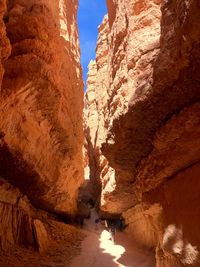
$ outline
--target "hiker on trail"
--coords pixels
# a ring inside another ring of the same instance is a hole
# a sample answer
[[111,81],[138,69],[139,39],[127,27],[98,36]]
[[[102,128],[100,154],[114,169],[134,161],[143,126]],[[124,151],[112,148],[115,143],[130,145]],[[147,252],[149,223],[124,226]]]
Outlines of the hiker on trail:
[[124,230],[125,226],[125,221],[123,217],[121,216],[119,220],[120,220],[119,223],[119,230],[122,231]]
[[108,228],[108,223],[106,219],[104,222],[105,223],[105,227]]
[[111,241],[114,243],[115,229],[114,225],[112,223],[110,230],[111,237]]
[[95,221],[95,230],[98,230],[98,225],[100,221],[99,218],[96,218]]

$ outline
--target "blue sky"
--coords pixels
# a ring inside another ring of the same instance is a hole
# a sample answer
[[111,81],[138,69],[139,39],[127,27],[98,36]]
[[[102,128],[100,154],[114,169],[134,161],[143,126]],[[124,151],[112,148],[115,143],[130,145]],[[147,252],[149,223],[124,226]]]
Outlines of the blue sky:
[[98,32],[98,25],[101,24],[102,20],[104,16],[107,12],[106,4],[106,0],[79,0],[78,22],[79,28],[80,41],[81,51],[81,61],[83,69],[83,75],[84,81],[86,81],[87,73],[87,67],[91,59],[95,59],[95,54],[96,44]]

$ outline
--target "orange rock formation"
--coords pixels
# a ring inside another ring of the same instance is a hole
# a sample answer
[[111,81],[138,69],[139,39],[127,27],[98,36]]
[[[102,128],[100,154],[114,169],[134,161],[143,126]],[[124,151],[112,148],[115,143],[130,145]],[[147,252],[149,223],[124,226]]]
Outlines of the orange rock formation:
[[[155,250],[157,267],[200,266],[200,237],[199,233],[200,215],[199,205],[200,197],[199,175],[200,171],[200,74],[199,70],[200,32],[200,6],[197,0],[107,0],[108,12],[99,28],[96,59],[89,64],[88,89],[85,98],[84,120],[85,142],[83,136],[83,84],[81,74],[79,45],[76,16],[78,4],[78,0],[15,0],[9,1],[1,0],[0,5],[0,181],[0,261],[1,267],[26,266],[31,262],[35,266],[45,265],[48,257],[51,266],[60,266],[60,258],[68,264],[83,236],[80,231],[57,221],[64,217],[74,217],[78,211],[87,217],[88,211],[81,198],[93,198],[98,203],[103,216],[123,216],[127,225],[126,229],[138,243]],[[83,167],[85,167],[85,176],[91,180],[79,190],[83,182]],[[84,144],[84,160],[81,152]]]
[[[196,1],[188,1],[130,0],[107,0],[108,12],[108,19],[105,17],[99,31],[96,62],[89,64],[88,89],[85,97],[87,120],[87,131],[86,135],[92,145],[89,154],[96,154],[95,163],[97,167],[92,163],[90,175],[101,182],[102,190],[100,198],[100,210],[109,214],[123,214],[128,225],[127,229],[138,242],[148,247],[155,248],[157,262],[157,266],[199,266],[200,238],[198,228],[200,221],[198,203],[200,199],[198,181],[200,153],[199,125],[200,119],[200,112],[199,59],[200,21],[198,17],[200,6]],[[97,168],[99,175],[95,177]]]
[[[55,229],[63,231],[62,236],[50,232],[55,223],[47,212],[67,217],[74,217],[77,212],[77,201],[78,189],[83,180],[82,148],[83,144],[83,127],[82,123],[83,97],[83,87],[77,26],[77,15],[78,1],[74,0],[56,1],[44,0],[21,0],[7,1],[1,0],[0,6],[0,104],[0,237],[1,266],[28,266],[26,260],[35,266],[39,266],[37,260],[38,255],[33,251],[35,262],[30,261],[26,250],[13,253],[15,249],[20,246],[36,248],[42,253],[48,252],[49,245],[54,246],[58,238],[61,245],[69,250],[69,242],[71,242],[71,255],[73,255],[73,243],[70,238],[76,241],[82,239],[82,233],[73,237],[72,232],[76,234],[76,230],[65,227],[58,223]],[[19,263],[18,254],[24,253],[24,257]],[[11,251],[13,256],[9,257],[9,252],[2,253],[6,250]],[[59,249],[56,244],[54,258]],[[67,263],[65,251],[62,256]],[[54,261],[53,266],[58,266]]]
[[[0,128],[7,146],[5,153],[10,153],[10,159],[3,157],[0,164],[6,166],[6,170],[1,169],[1,176],[9,180],[26,194],[35,205],[46,210],[71,215],[76,212],[76,202],[77,190],[83,179],[82,155],[83,133],[82,126],[83,88],[79,58],[79,46],[76,17],[77,1],[30,1],[16,0],[8,3],[7,10],[4,14],[4,22],[2,40],[4,45],[1,56],[5,71],[2,83],[0,99],[1,103],[0,118]],[[8,41],[9,40],[12,51],[8,59],[6,60]],[[13,166],[14,159],[18,161],[15,165],[15,173],[8,170]],[[6,42],[4,36],[6,26],[8,40]],[[16,176],[16,172],[21,174]]]

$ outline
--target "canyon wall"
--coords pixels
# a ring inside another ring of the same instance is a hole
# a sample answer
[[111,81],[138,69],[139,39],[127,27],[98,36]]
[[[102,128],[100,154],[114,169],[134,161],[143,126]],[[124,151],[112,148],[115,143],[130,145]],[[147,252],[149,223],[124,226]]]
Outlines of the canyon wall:
[[[0,100],[1,104],[0,115],[0,131],[6,145],[1,160],[0,175],[9,181],[27,195],[33,204],[48,211],[71,215],[76,213],[76,197],[78,193],[78,188],[83,179],[82,155],[81,153],[83,142],[82,117],[83,101],[83,87],[80,63],[80,56],[76,17],[78,5],[76,1],[50,1],[34,0],[28,1],[16,0],[7,2],[7,11],[4,11],[4,20],[2,40],[3,46],[1,57],[3,61],[4,72],[1,89]],[[5,28],[11,49],[9,57],[5,59],[8,52],[7,44],[4,37]]]
[[104,19],[99,29],[96,61],[89,65],[88,88],[85,99],[87,119],[87,137],[91,143],[89,154],[93,153],[96,162],[91,162],[91,179],[96,179],[101,182],[102,190],[100,198],[100,210],[110,215],[122,214],[125,219],[127,226],[126,230],[141,244],[151,248],[155,248],[156,254],[157,266],[199,266],[200,236],[197,231],[200,221],[198,203],[200,199],[198,181],[200,153],[199,123],[200,119],[200,89],[199,80],[200,22],[198,18],[200,11],[200,5],[194,0],[184,1],[174,0],[170,1],[148,0],[137,1],[115,0],[107,0],[108,12],[108,19]]
[[102,154],[100,150],[102,142],[105,140],[106,134],[106,130],[104,124],[104,120],[107,109],[106,105],[108,97],[108,91],[107,93],[109,76],[108,69],[108,63],[109,35],[108,16],[106,15],[103,20],[102,25],[99,26],[99,35],[97,43],[97,48],[96,52],[97,56],[96,60],[91,61],[88,67],[87,91],[85,95],[84,121],[85,123],[85,135],[88,146],[89,163],[90,171],[89,176],[91,184],[91,194],[95,201],[100,201],[99,196],[101,189],[101,183],[106,180],[105,175],[113,171],[109,168],[106,158]]
[[[120,136],[116,143],[111,129],[117,124],[118,119],[124,117],[128,112],[129,106],[134,94],[138,94],[139,88],[145,81],[145,77],[149,77],[144,89],[147,93],[153,73],[151,66],[159,50],[160,24],[160,20],[161,14],[160,9],[160,5],[158,1],[150,1],[142,3],[131,1],[122,1],[119,3],[110,1],[108,4],[108,16],[105,17],[99,29],[99,33],[96,51],[96,61],[89,65],[88,80],[88,87],[85,99],[86,105],[86,113],[89,117],[87,121],[94,150],[98,150],[97,162],[100,174],[98,179],[103,183],[103,188],[104,192],[101,196],[101,209],[105,212],[120,213],[126,210],[134,204],[134,199],[131,187],[132,186],[133,168],[125,167],[129,158],[129,148],[132,154],[132,150],[128,143],[131,136],[131,126],[127,125],[128,131],[117,131],[119,135],[121,133],[126,140],[124,145]],[[113,150],[114,144],[117,146],[123,145],[125,147],[120,147],[120,152]],[[126,124],[120,124],[119,129],[126,127]],[[116,162],[122,163],[123,168],[116,165]],[[112,153],[113,157],[109,158],[108,153]],[[130,134],[129,140],[124,134]],[[128,153],[121,158],[122,153]],[[94,68],[94,64],[97,72],[95,75]],[[140,153],[134,148],[135,153]],[[103,156],[101,150],[101,145],[103,149]],[[113,159],[116,158],[115,165]],[[135,154],[134,158],[138,157]]]
[[[83,120],[82,116],[83,104],[83,87],[77,24],[77,15],[78,1],[74,0],[53,1],[47,0],[19,0],[7,1],[1,0],[0,5],[0,120],[0,243],[1,260],[3,263],[4,255],[8,256],[7,266],[28,266],[21,263],[12,264],[10,260],[14,258],[14,253],[9,260],[9,254],[1,254],[10,247],[23,246],[37,248],[41,251],[49,244],[47,229],[50,224],[48,212],[56,214],[62,217],[74,217],[77,213],[77,197],[80,185],[83,181],[82,147],[83,143]],[[51,241],[56,238],[51,236]],[[60,229],[59,224],[55,228]]]

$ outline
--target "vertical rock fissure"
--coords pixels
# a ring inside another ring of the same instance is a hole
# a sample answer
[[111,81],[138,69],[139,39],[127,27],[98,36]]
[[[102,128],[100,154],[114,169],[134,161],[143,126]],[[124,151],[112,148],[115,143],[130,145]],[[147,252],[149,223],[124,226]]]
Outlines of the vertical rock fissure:
[[[139,244],[155,251],[156,267],[187,266],[199,267],[200,263],[199,207],[200,195],[199,175],[200,171],[200,25],[200,7],[198,1],[188,0],[107,0],[108,12],[98,29],[98,37],[96,49],[96,59],[90,62],[87,83],[87,91],[84,98],[77,20],[78,0],[14,0],[10,1],[2,0],[0,5],[0,185],[0,264],[7,262],[9,266],[26,266],[32,257],[33,265],[46,264],[45,258],[47,255],[51,266],[58,266],[60,258],[69,266],[69,260],[77,251],[76,244],[80,244],[83,237],[83,232],[72,226],[61,223],[56,215],[63,219],[69,218],[81,220],[89,215],[89,206],[94,205],[102,218],[123,217],[126,227],[125,231]],[[45,255],[41,263],[37,256]],[[23,252],[26,256],[21,258]]]

